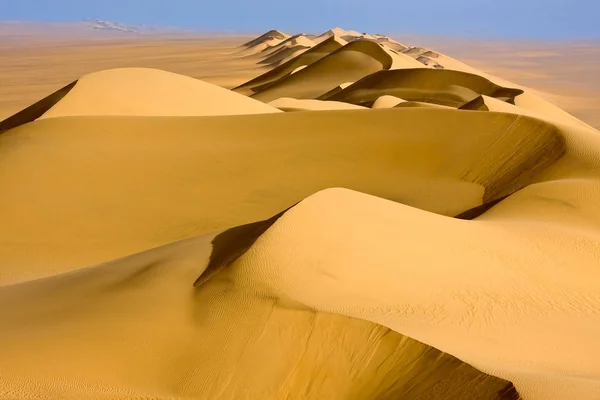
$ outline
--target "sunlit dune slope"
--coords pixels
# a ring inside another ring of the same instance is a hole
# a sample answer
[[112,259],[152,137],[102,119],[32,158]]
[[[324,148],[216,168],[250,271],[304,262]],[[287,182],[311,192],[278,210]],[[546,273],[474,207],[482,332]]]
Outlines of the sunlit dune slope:
[[196,79],[159,70],[136,68],[124,68],[98,72],[85,76],[78,80],[68,93],[42,115],[40,119],[67,116],[102,115],[157,116],[194,116],[269,113],[280,111],[265,104],[222,88]]
[[341,102],[329,101],[325,101],[309,99],[280,98],[269,103],[268,104],[281,110],[286,112],[293,111],[309,111],[332,110],[345,110],[368,109],[365,107],[359,106],[352,104]]
[[385,71],[381,71],[370,75],[328,98],[327,100],[340,101],[356,104],[369,106],[378,98],[384,95],[389,95],[401,98],[405,100],[426,102],[455,107],[459,107],[465,103],[469,102],[482,94],[492,97],[496,97],[504,101],[513,102],[515,97],[523,93],[523,90],[501,87],[480,76],[463,72],[443,69],[433,69],[419,68],[417,69],[405,69]]
[[243,44],[242,47],[252,47],[265,42],[269,41],[273,39],[281,40],[285,40],[291,37],[287,34],[276,30],[270,30],[264,34],[250,41]]
[[344,46],[347,43],[336,37],[332,37],[331,39],[324,41],[291,60],[233,89],[234,91],[245,94],[251,94],[256,90],[290,74],[299,67],[307,66],[319,60]]
[[312,39],[314,43],[320,43],[332,37],[338,37],[343,39],[345,37],[348,39],[353,39],[357,36],[350,35],[349,33],[342,29],[338,27],[331,29]]
[[371,108],[375,109],[388,108],[392,108],[398,105],[403,102],[406,102],[406,100],[394,96],[388,95],[382,95],[375,100],[371,106]]
[[362,40],[349,43],[342,48],[317,61],[300,71],[277,81],[250,97],[267,102],[282,97],[305,98],[315,98],[329,91],[344,82],[352,82],[372,73],[391,67],[393,61],[390,55],[378,44],[370,41]]
[[406,46],[397,41],[390,38],[386,36],[382,36],[380,37],[376,37],[375,40],[380,43],[396,51],[400,52],[406,49]]
[[[367,398],[446,399],[468,396],[486,400],[515,400],[519,397],[511,383],[484,374],[451,356],[371,322],[321,312],[281,299],[265,297],[245,284],[246,279],[231,281],[222,273],[198,287],[192,285],[216,254],[236,254],[240,236],[237,228],[218,236],[210,235],[183,241],[94,267],[9,287],[0,287],[0,320],[7,329],[0,330],[0,397],[18,399],[37,397],[93,399],[137,398],[220,399],[248,398],[257,399],[363,399]],[[237,236],[233,242],[226,239],[232,234]]]
[[528,184],[530,178],[563,153],[562,140],[555,127],[536,120],[512,114],[480,113],[472,115],[461,111],[429,109],[392,109],[335,111],[219,117],[83,117],[51,118],[30,123],[0,135],[0,149],[4,158],[0,166],[0,217],[5,223],[0,231],[2,282],[14,282],[90,265],[170,242],[269,217],[323,188],[342,186],[450,216],[512,192]]
[[273,53],[263,60],[258,62],[260,64],[265,64],[272,67],[275,67],[294,58],[298,56],[312,47],[313,46],[309,46],[297,45],[296,46],[286,47],[280,49]]
[[[438,51],[432,52],[436,55],[435,60],[445,67],[445,69],[450,69],[469,73],[481,76],[500,86],[516,88],[526,91],[515,98],[515,104],[522,109],[536,112],[539,115],[554,122],[563,122],[569,125],[576,125],[585,128],[595,130],[593,127],[578,119],[551,103],[535,94],[533,90],[513,83],[499,77],[486,73],[475,68]],[[422,54],[428,54],[427,52]]]
[[316,44],[314,42],[303,34],[298,34],[293,36],[292,36],[278,44],[269,49],[264,52],[264,56],[272,56],[277,52],[284,49],[299,46],[308,47],[312,47]]
[[429,102],[413,101],[404,101],[394,106],[395,108],[416,107],[442,108],[455,108],[453,107]]
[[[600,284],[595,278],[600,239],[599,229],[600,215],[592,205],[600,192],[599,180],[559,179],[529,186],[500,203],[475,221],[462,221],[433,214],[382,199],[344,190],[328,190],[306,200],[286,213],[231,268],[233,277],[269,297],[283,298],[321,310],[376,322],[453,354],[483,370],[514,382],[525,399],[597,398],[600,389],[597,340],[600,318],[598,311]],[[564,164],[558,163],[549,178],[557,177]]]
[[234,68],[250,65],[259,76],[231,91],[187,77],[157,70],[128,68],[90,73],[0,124],[0,398],[164,399],[431,400],[600,400],[600,208],[600,132],[537,96],[535,91],[485,73],[430,48],[403,45],[387,37],[336,28],[317,36],[270,31],[236,49]]

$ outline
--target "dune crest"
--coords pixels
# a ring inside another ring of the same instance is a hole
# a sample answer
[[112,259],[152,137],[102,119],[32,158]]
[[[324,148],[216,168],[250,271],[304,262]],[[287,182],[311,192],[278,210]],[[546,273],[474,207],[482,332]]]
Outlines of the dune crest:
[[[385,69],[389,69],[393,63],[392,57],[377,44],[370,41],[361,40],[351,42],[339,49],[311,64],[301,71],[279,79],[250,97],[267,102],[282,97],[307,98],[316,98],[344,82],[357,80],[366,75]],[[305,84],[310,81],[310,85]]]
[[367,109],[367,108],[343,102],[327,101],[308,99],[280,98],[270,102],[268,104],[281,110],[286,112],[293,111],[308,111],[331,110],[352,110]]
[[279,112],[279,110],[217,86],[184,76],[158,70],[135,68],[123,68],[90,74],[79,79],[69,92],[39,118],[43,119],[67,116],[99,115],[162,116],[189,116],[255,114]]
[[430,102],[436,104],[450,106],[457,108],[483,94],[491,97],[495,97],[510,103],[514,103],[517,96],[523,94],[523,90],[514,88],[507,88],[499,86],[488,80],[477,75],[458,71],[417,68],[382,71],[369,75],[343,90],[329,97],[328,100],[342,101],[361,105],[370,104],[383,95],[389,95],[401,98],[405,100]]
[[285,33],[275,30],[270,30],[262,35],[250,41],[243,44],[242,46],[249,48],[265,42],[270,41],[274,39],[279,40],[286,40],[291,36]]
[[341,48],[347,43],[336,36],[322,42],[296,57],[261,75],[233,89],[237,93],[250,94],[260,90],[261,87],[264,87],[286,77],[298,68],[307,66],[312,64]]

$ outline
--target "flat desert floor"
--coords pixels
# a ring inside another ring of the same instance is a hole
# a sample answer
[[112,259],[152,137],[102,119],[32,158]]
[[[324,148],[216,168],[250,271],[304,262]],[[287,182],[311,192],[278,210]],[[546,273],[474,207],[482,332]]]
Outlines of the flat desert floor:
[[600,58],[598,45],[469,41],[428,38],[397,38],[336,28],[313,36],[275,31],[248,37],[228,36],[84,35],[66,25],[43,37],[34,26],[0,25],[0,349],[0,399],[89,399],[474,400],[600,400],[600,365],[600,81],[593,70]]

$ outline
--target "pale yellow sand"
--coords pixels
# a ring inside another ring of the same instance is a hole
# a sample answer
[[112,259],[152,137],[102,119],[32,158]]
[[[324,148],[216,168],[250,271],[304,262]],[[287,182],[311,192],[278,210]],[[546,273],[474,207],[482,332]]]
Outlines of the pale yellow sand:
[[389,69],[394,65],[394,59],[383,47],[376,43],[369,41],[354,41],[311,64],[304,69],[292,75],[286,76],[279,79],[251,96],[256,99],[266,102],[282,97],[305,98],[316,98],[330,91],[340,84],[349,81],[354,81],[377,71]]
[[353,35],[338,27],[332,29],[325,32],[313,39],[313,42],[317,43],[317,44],[322,42],[332,37],[338,37],[343,38],[344,36],[348,36],[353,37]]
[[285,41],[285,39],[275,38],[268,38],[267,40],[261,41],[256,44],[249,47],[245,48],[238,53],[237,54],[241,56],[249,56],[264,53],[268,54],[268,51],[273,49],[277,46]]
[[423,64],[416,60],[411,57],[404,54],[391,51],[389,47],[384,44],[382,46],[385,51],[391,56],[393,61],[392,65],[389,69],[417,68],[423,68],[424,66]]
[[[302,105],[308,109],[342,106],[336,102],[315,100],[325,90],[340,93],[360,84],[365,75],[392,67],[394,53],[366,40],[329,54],[258,92],[267,104],[191,79],[154,70],[125,69],[87,75],[41,119],[0,133],[0,221],[0,398],[356,399],[373,398],[495,398],[505,385],[468,367],[450,355],[515,384],[525,400],[600,399],[600,281],[597,268],[600,257],[600,132],[526,90],[515,98],[515,105],[487,96],[480,97],[490,111],[464,111],[433,105],[446,94],[457,92],[458,75],[442,74],[425,107],[279,112],[276,105]],[[244,244],[239,237],[221,246],[223,230],[269,218],[298,203]],[[519,87],[442,55],[433,58],[444,67],[472,72],[504,87]],[[377,84],[362,89],[387,108],[395,99],[377,94],[388,87]],[[452,218],[481,205],[500,202],[473,220]],[[300,99],[268,98],[284,92],[299,94]],[[161,105],[143,86],[162,93]],[[266,36],[285,41],[290,35],[271,32]],[[216,253],[228,261],[211,268]],[[254,55],[239,62],[247,68]],[[359,33],[336,30],[332,35]]]
[[[479,160],[489,156],[510,157],[512,165],[527,162],[525,156],[503,155],[503,148],[489,148],[501,133],[507,141],[518,139],[521,126],[538,126],[538,122],[509,114],[480,113],[473,115],[453,110],[441,110],[431,119],[431,110],[421,109],[380,110],[323,111],[316,113],[287,113],[214,117],[88,117],[48,118],[0,134],[3,159],[0,184],[7,195],[0,198],[0,217],[6,223],[0,232],[2,283],[17,282],[95,264],[177,240],[267,218],[319,190],[334,186],[347,187],[446,215],[455,215],[482,203],[487,176],[498,171]],[[550,130],[528,146],[553,146],[557,138]],[[414,134],[424,141],[413,146],[394,146],[400,139],[409,142]],[[488,190],[488,197],[504,189],[499,186]],[[442,128],[456,133],[452,135],[439,135]],[[460,178],[473,168],[474,175],[464,179]],[[383,184],[401,179],[402,185]],[[461,154],[461,163],[454,162],[455,154]],[[468,123],[470,130],[461,130]],[[470,140],[476,133],[478,141]]]
[[375,109],[386,108],[392,108],[396,106],[401,103],[406,102],[406,100],[394,96],[388,95],[384,95],[379,97],[378,97],[373,104],[371,108]]
[[53,118],[67,116],[102,115],[159,116],[187,116],[253,114],[280,112],[275,108],[223,88],[188,77],[154,69],[125,68],[102,71],[82,77],[68,94],[40,118]]
[[284,79],[292,73],[300,68],[313,64],[323,58],[345,46],[347,42],[335,36],[321,42],[317,45],[306,51],[297,57],[288,61],[241,85],[233,89],[239,93],[250,95],[259,91],[263,88],[279,80]]
[[343,102],[325,101],[306,99],[281,98],[268,103],[268,104],[283,111],[309,111],[332,110],[368,109],[367,108]]
[[306,37],[301,35],[302,36],[292,37],[272,48],[268,50],[258,55],[259,56],[265,58],[258,63],[262,64],[267,64],[271,66],[277,66],[297,57],[304,52],[316,45],[313,41]]

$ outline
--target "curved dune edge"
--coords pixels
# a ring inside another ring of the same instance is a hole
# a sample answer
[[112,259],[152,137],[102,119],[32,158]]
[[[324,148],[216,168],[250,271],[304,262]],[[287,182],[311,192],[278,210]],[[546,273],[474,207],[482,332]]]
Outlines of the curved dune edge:
[[253,46],[245,48],[236,53],[239,56],[251,58],[262,55],[268,54],[287,40],[282,39],[271,38]]
[[453,109],[454,107],[433,103],[414,101],[404,101],[393,107],[395,108],[416,107],[442,108],[449,109]]
[[485,95],[498,98],[509,103],[514,103],[516,97],[523,94],[524,90],[503,87],[496,84],[487,79],[475,74],[445,69],[436,69],[419,68],[413,69],[383,70],[367,76],[342,91],[331,96],[326,100],[340,101],[369,106],[378,98],[385,95],[398,97],[408,101],[426,102],[458,108],[463,105],[472,101],[481,95]]
[[273,39],[284,40],[288,39],[290,36],[284,33],[277,30],[270,30],[262,35],[248,42],[244,43],[241,47],[252,47],[262,43]]
[[260,64],[265,64],[276,67],[283,63],[300,55],[312,47],[307,46],[300,45],[296,46],[283,48],[275,52],[271,55],[264,59],[258,62]]
[[120,68],[93,73],[80,78],[70,91],[39,117],[40,119],[70,116],[99,115],[161,116],[197,116],[278,113],[278,109],[223,88],[189,77],[159,70],[143,68]]
[[294,71],[303,66],[307,66],[323,58],[344,46],[347,43],[336,37],[331,38],[322,42],[296,57],[257,77],[231,90],[245,94],[250,94],[279,80],[290,74]]
[[[175,397],[202,399],[223,398],[286,398],[321,399],[325,392],[330,399],[400,398],[409,400],[470,398],[498,400],[519,400],[519,395],[512,383],[483,373],[454,357],[373,323],[324,313],[284,299],[266,297],[261,293],[239,287],[224,268],[212,269],[215,263],[230,263],[249,248],[283,213],[268,220],[235,228],[218,234],[185,240],[101,265],[18,285],[0,288],[0,319],[12,329],[0,331],[0,346],[3,356],[0,360],[0,395],[18,399],[39,395],[46,397],[110,398]],[[211,278],[200,282],[192,289],[193,277],[202,267]],[[37,366],[34,372],[19,369],[24,363]],[[34,345],[40,338],[53,346]],[[100,324],[105,327],[118,326],[122,329],[95,329]],[[305,381],[307,372],[314,380],[309,386]],[[222,330],[228,324],[235,324],[234,330]],[[66,380],[76,381],[76,385],[64,384]],[[131,369],[131,359],[139,367]],[[262,362],[255,363],[258,353]],[[229,379],[220,379],[225,373]]]
[[62,88],[39,101],[6,119],[0,122],[0,134],[4,132],[35,120],[40,117],[50,109],[70,92],[74,88],[78,81],[75,81]]
[[[252,247],[230,266],[233,279],[237,279],[241,287],[251,287],[267,296],[281,297],[316,309],[373,321],[455,355],[484,371],[514,382],[524,398],[562,399],[570,393],[593,399],[600,387],[596,358],[598,352],[594,332],[598,322],[597,305],[593,303],[598,284],[587,281],[587,271],[596,265],[588,260],[586,268],[565,271],[561,263],[583,251],[592,257],[599,254],[592,243],[583,249],[574,242],[555,248],[555,235],[574,237],[578,234],[566,223],[548,224],[530,217],[532,211],[518,208],[518,204],[534,197],[531,189],[504,199],[475,223],[442,217],[374,197],[341,189],[329,189],[308,198],[284,215],[258,239]],[[551,351],[562,339],[571,345],[563,350]],[[541,246],[542,252],[526,252],[530,245]],[[544,255],[548,250],[555,258],[551,261]],[[531,277],[525,280],[517,271]],[[550,329],[562,324],[563,329]],[[437,251],[426,254],[433,247]],[[578,293],[575,299],[570,293]]]
[[406,102],[406,100],[393,96],[389,95],[384,95],[379,97],[378,97],[373,103],[371,107],[373,109],[379,109],[392,108],[400,104],[401,103]]
[[306,98],[317,98],[323,94],[328,92],[343,82],[354,81],[378,71],[389,69],[393,64],[393,58],[379,44],[365,40],[358,40],[352,42],[311,64],[296,73],[281,78],[251,96],[253,98],[261,101],[268,102],[281,97]]
[[[228,229],[216,235],[211,241],[212,247],[209,261],[206,267],[199,277],[194,281],[194,286],[198,287],[204,284],[228,267],[248,251],[257,240],[287,212],[300,203],[298,203],[266,220],[251,223]],[[473,220],[492,208],[510,195],[502,197],[472,208],[454,216],[454,218],[464,220]]]
[[272,47],[265,51],[263,56],[267,58],[273,56],[281,51],[289,48],[301,46],[302,47],[313,47],[317,44],[303,34],[298,34],[293,36]]
[[335,110],[365,110],[368,108],[342,102],[326,101],[307,99],[281,98],[270,102],[268,104],[281,110],[286,112],[301,111],[312,111]]
[[[38,120],[0,135],[3,161],[0,165],[1,189],[11,195],[0,197],[0,219],[6,223],[0,233],[1,285],[68,271],[82,265],[91,265],[187,237],[192,237],[262,219],[322,189],[341,186],[396,201],[428,211],[451,216],[523,188],[560,158],[566,149],[561,134],[554,126],[535,119],[512,114],[469,112],[433,108],[377,109],[285,113],[223,117],[73,117]],[[19,260],[27,260],[27,269],[20,267]],[[70,224],[56,224],[56,220],[69,220]],[[43,199],[44,207],[37,206],[38,199]],[[226,168],[215,168],[226,160]],[[331,129],[340,124],[345,129]],[[31,181],[40,182],[32,188]]]

